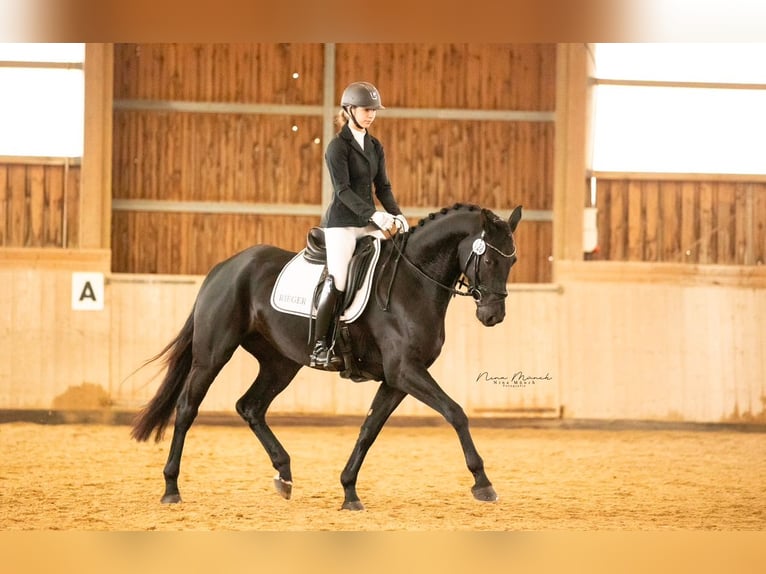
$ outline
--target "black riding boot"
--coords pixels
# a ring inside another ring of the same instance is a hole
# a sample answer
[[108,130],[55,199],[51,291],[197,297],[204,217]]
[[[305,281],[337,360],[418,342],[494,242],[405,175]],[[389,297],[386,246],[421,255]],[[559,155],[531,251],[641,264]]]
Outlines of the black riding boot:
[[336,315],[343,300],[343,292],[336,290],[333,275],[328,275],[325,280],[319,297],[315,322],[315,345],[310,358],[310,366],[329,367],[340,369],[343,365],[343,358],[332,353],[333,340],[333,333],[336,321]]

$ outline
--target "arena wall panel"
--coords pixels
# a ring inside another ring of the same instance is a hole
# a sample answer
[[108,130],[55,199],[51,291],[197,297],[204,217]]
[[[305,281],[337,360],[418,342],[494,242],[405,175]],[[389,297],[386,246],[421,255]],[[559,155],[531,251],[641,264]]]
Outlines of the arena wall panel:
[[115,114],[113,197],[119,199],[136,199],[301,204],[321,204],[321,171],[323,167],[322,124],[320,117],[168,112],[117,110]]
[[512,269],[509,279],[509,284],[524,283],[550,283],[553,279],[553,243],[552,226],[550,222],[522,221],[514,234],[517,245],[518,253],[518,260]]
[[[258,210],[264,204],[283,215],[322,214],[327,184],[322,150],[335,129],[327,127],[337,111],[337,99],[347,83],[363,68],[380,87],[389,111],[382,113],[374,131],[386,146],[388,169],[400,204],[413,224],[425,212],[461,202],[470,202],[508,213],[517,204],[548,214],[552,207],[556,48],[554,44],[334,44],[329,61],[323,44],[209,44],[117,44],[114,51],[113,197],[117,203],[114,219],[125,219],[120,212],[141,211],[134,200],[190,202],[246,203],[244,211]],[[131,255],[132,266],[124,268],[123,244],[115,243],[114,272],[157,272],[200,273],[200,267],[159,268],[150,254],[163,246],[136,248],[133,253],[149,253],[151,258],[143,263]],[[550,245],[529,245],[523,278],[538,282],[549,280],[548,261]],[[155,242],[156,233],[138,228],[134,237],[142,242]],[[205,206],[175,205],[174,210],[202,212]],[[230,221],[210,213],[219,229]],[[449,121],[437,117],[441,110],[458,115]],[[538,218],[535,227],[551,227],[550,219]],[[478,119],[468,119],[475,113],[500,113]],[[266,243],[278,244],[282,236],[267,237]],[[334,85],[326,86],[328,69]]]
[[[632,263],[584,262],[560,264],[561,285],[511,285],[505,322],[490,329],[476,321],[473,302],[456,299],[448,310],[445,349],[429,371],[444,389],[473,416],[519,416],[712,422],[766,422],[766,336],[758,321],[766,310],[766,274],[741,274],[729,267],[709,266],[691,271],[687,265]],[[114,367],[111,389],[118,405],[128,409],[149,398],[160,381],[148,382],[152,369],[141,372],[114,386],[165,345],[178,331],[192,305],[200,277],[115,276],[111,284]],[[330,374],[304,369],[290,388],[274,402],[273,412],[291,413],[360,414],[367,410],[377,385],[373,383],[354,384]],[[229,411],[257,374],[257,363],[240,349],[215,382],[202,408]],[[404,415],[439,416],[409,397],[396,412]]]
[[714,265],[694,266],[685,264],[617,262],[564,262],[557,265],[566,304],[562,306],[563,313],[560,345],[563,377],[562,398],[566,416],[578,418],[706,421],[725,422],[766,422],[766,336],[761,319],[766,311],[766,273],[764,269]]
[[375,126],[378,136],[386,145],[386,155],[391,180],[396,183],[395,193],[401,206],[446,207],[458,202],[471,202],[494,209],[511,211],[517,205],[536,210],[552,210],[554,124],[546,122],[449,121],[426,119],[381,118],[380,123]]
[[336,47],[336,64],[335,93],[339,95],[348,83],[359,79],[360,70],[365,70],[366,79],[386,88],[382,93],[384,105],[388,107],[547,111],[555,111],[556,44],[427,44],[423,43],[365,44],[340,44]]
[[[547,340],[549,328],[558,321],[560,296],[554,289],[531,286],[511,287],[507,323],[493,328],[483,327],[475,316],[475,306],[470,300],[456,299],[447,313],[447,341],[443,354],[429,370],[443,388],[469,412],[479,416],[557,416],[559,388],[557,342]],[[160,364],[133,372],[166,345],[178,332],[191,309],[202,278],[198,276],[154,275],[114,275],[110,283],[110,298],[113,303],[111,345],[113,356],[110,390],[117,408],[135,409],[150,399],[159,384]],[[362,415],[367,411],[379,383],[355,383],[342,379],[335,374],[303,369],[290,387],[275,400],[270,412],[292,414]],[[257,362],[240,348],[217,378],[201,407],[209,411],[231,411],[236,400],[246,391],[258,372]],[[408,397],[396,412],[403,415],[438,416],[433,410]],[[513,386],[510,381],[517,372],[541,379]]]
[[76,160],[33,158],[0,158],[0,243],[0,247],[78,247],[80,185],[80,168]]
[[[132,211],[115,211],[112,223],[113,266],[128,272],[142,272],[170,274],[182,271],[186,274],[205,274],[217,263],[254,244],[268,243],[293,251],[298,251],[306,245],[306,233],[311,227],[319,224],[319,216],[187,213]],[[151,235],[155,241],[143,241],[147,234]]]
[[657,261],[707,264],[762,265],[766,262],[766,181],[748,181],[745,176],[712,176],[708,179],[701,175],[676,176],[671,178],[625,177],[605,174],[597,179],[599,246],[598,259],[617,261]]
[[[471,301],[455,300],[447,315],[446,344],[440,357],[430,370],[436,380],[473,416],[563,416],[567,418],[763,423],[765,419],[766,338],[759,320],[766,311],[766,274],[741,272],[742,267],[635,263],[584,262],[559,264],[558,275],[564,279],[559,286],[511,285],[505,322],[487,329],[475,319]],[[87,384],[101,387],[109,399],[108,410],[133,410],[146,402],[158,387],[158,364],[133,372],[163,347],[177,333],[192,307],[202,276],[107,274],[106,305],[104,311],[72,312],[70,305],[71,271],[108,267],[108,252],[61,251],[53,258],[48,250],[5,250],[0,267],[0,315],[6,328],[0,332],[0,404],[2,408],[51,409],[63,394]],[[274,404],[273,413],[360,414],[366,411],[376,387],[375,383],[355,384],[332,375],[306,369]],[[240,350],[214,384],[202,407],[207,411],[228,411],[258,373],[256,362]],[[408,398],[398,412],[404,415],[438,415]],[[513,385],[519,373],[528,380],[526,385]]]
[[180,43],[172,44],[145,43],[141,44],[115,44],[114,60],[115,64],[114,93],[116,99],[174,100],[203,102],[258,103],[315,105],[322,103],[324,56],[323,45],[314,43],[250,44],[209,43],[205,44]]
[[85,385],[101,386],[107,396],[110,356],[109,347],[112,303],[107,300],[103,311],[73,311],[72,306],[72,273],[78,271],[100,272],[108,275],[110,256],[109,250],[6,248],[0,250],[0,376],[0,404],[2,408],[33,409],[52,409],[56,399],[71,389]]

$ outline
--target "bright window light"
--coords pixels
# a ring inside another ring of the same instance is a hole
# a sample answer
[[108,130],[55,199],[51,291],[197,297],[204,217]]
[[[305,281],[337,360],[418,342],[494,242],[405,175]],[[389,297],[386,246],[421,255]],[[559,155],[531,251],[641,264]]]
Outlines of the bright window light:
[[631,80],[646,80],[686,82],[747,83],[766,84],[766,43],[710,43],[706,44],[694,43],[685,44],[651,43],[633,43],[631,44],[599,44],[595,45],[596,69],[596,77],[601,78]]
[[766,174],[766,155],[763,150],[766,127],[766,59],[766,44],[691,44],[687,45],[649,44],[599,44],[596,49],[596,76],[601,79],[750,84],[761,84],[757,88],[733,89],[698,87],[660,87],[629,85],[597,85],[594,93],[593,168],[597,171],[758,174]]
[[763,149],[766,131],[766,91],[746,90],[727,90],[692,88],[661,88],[614,86],[598,86],[594,100],[596,108],[594,128],[594,170],[600,171],[757,174],[766,172],[766,154]]
[[0,43],[0,61],[31,62],[83,63],[84,59],[85,46],[81,43]]
[[0,44],[0,139],[0,156],[81,157],[83,150],[84,103],[84,77],[82,68],[59,68],[3,66],[2,62],[82,63],[84,53],[84,44]]

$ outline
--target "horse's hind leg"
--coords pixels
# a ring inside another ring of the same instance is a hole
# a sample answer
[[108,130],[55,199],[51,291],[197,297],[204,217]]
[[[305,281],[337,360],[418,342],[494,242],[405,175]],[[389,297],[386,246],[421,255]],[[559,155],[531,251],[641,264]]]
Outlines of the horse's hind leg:
[[383,382],[379,387],[366,418],[361,427],[359,436],[351,455],[341,475],[341,481],[344,491],[344,501],[341,509],[352,510],[363,510],[364,508],[356,492],[356,484],[359,471],[367,453],[385,423],[406,395],[403,391],[394,388]]
[[274,480],[275,486],[280,495],[287,499],[291,498],[292,488],[292,477],[289,455],[267,424],[265,418],[266,411],[276,396],[288,386],[302,366],[281,355],[263,339],[243,343],[243,347],[259,360],[259,374],[248,390],[236,403],[236,410],[247,423],[266,451],[278,473]]
[[165,492],[161,500],[162,503],[177,503],[182,501],[178,487],[178,478],[180,470],[180,463],[186,435],[198,413],[199,407],[215,377],[234,352],[235,347],[225,352],[215,363],[207,365],[193,363],[182,392],[177,402],[176,415],[170,449],[167,461],[163,471],[165,482]]

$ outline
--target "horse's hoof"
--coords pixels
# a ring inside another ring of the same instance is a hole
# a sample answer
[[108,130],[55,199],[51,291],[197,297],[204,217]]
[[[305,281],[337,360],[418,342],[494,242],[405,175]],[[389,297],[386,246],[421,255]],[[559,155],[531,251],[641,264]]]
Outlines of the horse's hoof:
[[358,500],[354,501],[345,501],[342,506],[342,510],[348,510],[359,511],[364,510],[363,504]]
[[498,500],[498,497],[494,489],[491,485],[481,487],[472,487],[472,493],[475,499],[480,501],[487,502],[494,502]]
[[161,498],[161,503],[166,504],[174,504],[179,503],[182,501],[179,493],[173,493],[171,494],[166,494]]
[[288,500],[291,498],[292,488],[292,481],[286,481],[278,475],[274,479],[274,484],[275,488],[280,495],[284,498]]

